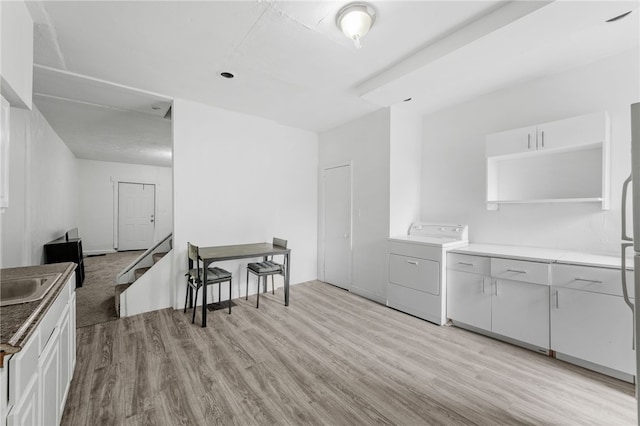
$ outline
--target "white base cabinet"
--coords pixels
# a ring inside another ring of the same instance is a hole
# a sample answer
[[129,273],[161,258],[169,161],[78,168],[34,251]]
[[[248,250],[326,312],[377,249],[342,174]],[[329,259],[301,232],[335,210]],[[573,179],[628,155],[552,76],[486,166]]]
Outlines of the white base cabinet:
[[[75,297],[75,274],[72,274],[55,300],[50,306],[47,312],[28,340],[22,345],[22,350],[7,358],[2,373],[8,383],[6,398],[6,426],[33,425],[56,425],[60,423],[75,366],[76,342]],[[5,425],[5,417],[0,418]]]
[[549,348],[549,305],[548,264],[501,259],[450,253],[448,257],[449,268],[447,285],[449,294],[448,309],[448,316],[456,325],[471,326],[475,329],[488,332],[494,337],[505,338],[532,346],[545,353]]
[[[633,318],[631,309],[625,304],[622,294],[620,270],[569,265],[553,265],[552,270],[551,317],[551,349],[557,352],[559,359],[564,355],[592,364],[585,367],[598,370],[597,366],[623,373],[631,377],[618,377],[629,380],[635,374],[635,353],[632,347],[633,341]],[[632,271],[627,271],[627,283],[633,283]],[[633,285],[629,285],[629,294],[633,297]]]
[[449,254],[447,261],[450,266],[448,273],[447,290],[449,294],[447,308],[448,318],[485,330],[491,330],[492,312],[492,288],[491,279],[487,276],[489,269],[489,259],[484,257]]
[[513,339],[546,349],[549,347],[549,286],[508,280],[494,280],[494,295],[492,301],[492,332]]
[[52,425],[59,424],[59,405],[60,397],[59,393],[60,371],[60,330],[56,328],[47,343],[45,348],[41,354],[39,361],[38,375],[40,383],[40,398],[41,404],[39,424],[43,425],[48,424]]
[[[546,252],[545,259],[532,254],[525,260],[508,259],[506,255],[492,254],[483,255],[451,252],[447,259],[448,274],[447,289],[449,295],[447,303],[448,317],[455,325],[545,353],[568,362],[633,383],[636,370],[636,355],[633,349],[633,314],[623,297],[621,270],[610,260],[594,259],[600,263],[594,265],[588,262],[589,256],[578,256],[576,263],[561,263]],[[635,302],[633,270],[625,272],[631,304]],[[523,253],[521,248],[508,248],[517,253]]]

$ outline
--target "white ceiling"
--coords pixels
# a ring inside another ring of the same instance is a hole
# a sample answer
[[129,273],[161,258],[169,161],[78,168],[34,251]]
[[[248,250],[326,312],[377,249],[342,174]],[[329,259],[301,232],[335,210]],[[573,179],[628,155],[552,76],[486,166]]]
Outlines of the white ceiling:
[[[43,1],[27,3],[36,23],[34,87],[36,105],[77,157],[148,164],[171,164],[166,154],[171,146],[170,121],[161,117],[173,98],[182,98],[268,118],[286,125],[322,132],[411,96],[413,101],[404,105],[421,115],[512,84],[594,61],[630,48],[638,48],[638,2],[599,2],[407,1],[385,1],[371,2],[377,13],[375,25],[362,42],[364,48],[357,50],[335,25],[335,14],[346,3],[327,1],[261,1],[193,2],[174,1],[152,2]],[[603,24],[604,20],[633,8],[634,14],[614,24]],[[230,71],[237,76],[231,81],[218,76],[221,71]],[[150,110],[150,106],[161,106],[159,111]]]

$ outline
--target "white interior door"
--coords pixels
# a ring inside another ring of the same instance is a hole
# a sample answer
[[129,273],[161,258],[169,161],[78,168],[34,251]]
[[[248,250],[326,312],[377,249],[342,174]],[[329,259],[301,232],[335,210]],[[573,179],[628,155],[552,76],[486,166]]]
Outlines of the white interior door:
[[349,165],[324,169],[324,281],[345,289],[350,289],[351,281],[351,169]]
[[118,187],[118,250],[138,250],[150,248],[153,243],[155,226],[155,185],[151,184],[127,183],[119,182]]

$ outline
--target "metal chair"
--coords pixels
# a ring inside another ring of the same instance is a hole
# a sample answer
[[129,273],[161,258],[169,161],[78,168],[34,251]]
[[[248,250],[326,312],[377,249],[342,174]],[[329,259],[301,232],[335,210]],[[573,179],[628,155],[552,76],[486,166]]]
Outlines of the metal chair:
[[[195,323],[195,313],[196,309],[194,305],[194,299],[197,303],[197,297],[199,289],[203,286],[204,273],[204,269],[201,265],[201,259],[199,255],[199,247],[191,244],[187,242],[188,252],[188,271],[185,275],[187,278],[187,290],[185,298],[185,307],[183,312],[186,312],[188,301],[189,308],[193,307],[192,323]],[[206,285],[218,284],[219,295],[218,300],[221,304],[221,284],[228,281],[229,283],[229,315],[231,312],[232,274],[224,269],[210,266],[207,270],[207,280]],[[195,297],[192,293],[195,288]],[[206,307],[203,303],[203,312]]]
[[[249,263],[247,267],[246,296],[244,300],[248,300],[248,289],[249,273],[256,275],[258,280],[257,289],[257,302],[256,307],[259,308],[260,280],[264,276],[264,291],[267,292],[267,279],[270,275],[272,279],[272,293],[275,294],[274,275],[282,275],[284,278],[286,271],[286,264],[277,263],[273,261],[273,256],[269,256],[269,259],[263,262]],[[278,247],[287,248],[287,240],[277,238],[273,238],[273,245]],[[285,257],[285,263],[286,261],[286,255]]]

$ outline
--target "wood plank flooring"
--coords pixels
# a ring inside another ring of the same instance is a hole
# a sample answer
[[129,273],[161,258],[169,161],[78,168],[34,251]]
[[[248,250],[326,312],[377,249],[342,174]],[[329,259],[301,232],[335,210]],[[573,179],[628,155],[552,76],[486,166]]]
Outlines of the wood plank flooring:
[[282,290],[266,294],[257,310],[254,298],[238,300],[230,316],[225,309],[209,313],[207,329],[190,323],[191,312],[163,310],[79,329],[77,365],[62,421],[63,425],[203,425],[208,424],[267,425],[355,425],[386,424],[409,425],[508,424],[617,425],[636,424],[634,389],[632,385],[520,348],[452,327],[439,327],[388,308],[329,285],[315,281],[291,287],[291,306],[284,308]]

